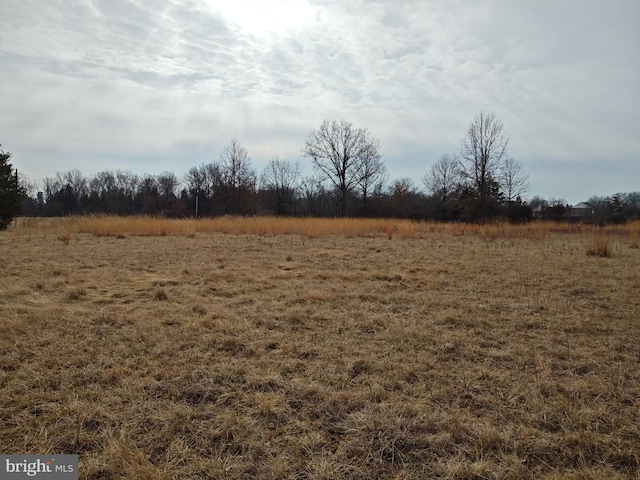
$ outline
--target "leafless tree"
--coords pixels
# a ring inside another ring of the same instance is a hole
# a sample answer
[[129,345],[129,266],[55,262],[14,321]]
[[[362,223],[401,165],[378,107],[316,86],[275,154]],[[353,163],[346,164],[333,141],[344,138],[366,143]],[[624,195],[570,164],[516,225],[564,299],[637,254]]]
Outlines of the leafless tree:
[[363,171],[368,163],[375,162],[381,157],[379,141],[371,137],[369,131],[364,128],[356,128],[347,120],[331,121],[324,120],[318,129],[310,133],[303,150],[304,156],[310,158],[316,171],[320,173],[324,180],[329,180],[336,188],[340,195],[340,207],[342,216],[346,215],[347,198],[361,182],[363,178]]
[[500,172],[507,154],[509,139],[505,133],[503,123],[492,113],[480,112],[469,127],[466,135],[462,138],[459,165],[459,172],[461,176],[474,191],[479,198],[484,199],[491,197],[499,180]]
[[219,213],[245,214],[255,212],[256,174],[252,167],[247,149],[238,143],[236,139],[232,139],[230,143],[224,149],[220,155],[219,168],[220,178],[214,178],[214,188],[215,207]]
[[102,199],[109,198],[115,195],[116,189],[116,181],[114,173],[108,170],[96,173],[90,180],[89,185],[92,194]]
[[45,177],[43,180],[43,184],[45,199],[48,202],[52,200],[54,195],[60,190],[63,186],[58,175],[57,177]]
[[235,137],[224,149],[220,156],[220,167],[224,186],[236,190],[243,188],[253,190],[256,182],[256,174],[252,168],[247,149],[238,143]]
[[335,192],[331,191],[326,188],[323,180],[317,176],[307,176],[302,179],[300,184],[302,209],[305,213],[315,216],[328,216],[335,215],[337,212],[335,207],[336,203],[335,198]]
[[382,186],[385,182],[387,175],[386,168],[380,156],[375,156],[364,159],[361,172],[360,180],[358,185],[362,196],[363,205],[363,209],[366,213],[368,205],[368,200],[372,190],[378,185]]
[[549,206],[549,202],[545,199],[537,195],[530,199],[528,203],[529,205],[534,211],[541,210],[548,207]]
[[148,174],[144,174],[140,179],[138,184],[137,191],[138,195],[145,197],[156,197],[158,194],[158,183],[156,177],[152,175]]
[[131,173],[133,172],[118,170],[115,173],[116,191],[117,189],[118,194],[126,198],[134,198],[136,192],[138,187],[139,179],[138,175]]
[[222,176],[219,165],[216,163],[211,163],[207,164],[201,164],[200,166],[192,167],[187,173],[184,178],[188,191],[194,196],[201,196],[205,198],[210,198],[213,194],[214,186],[222,182],[221,178]]
[[412,205],[415,193],[413,179],[405,177],[393,181],[390,187],[389,192],[391,196],[391,201],[394,213],[394,215],[401,217],[405,217],[409,215]]
[[528,191],[529,185],[528,181],[529,177],[524,170],[522,163],[512,157],[507,156],[504,161],[501,169],[500,182],[505,198],[508,202],[515,201],[519,196],[520,198]]
[[443,154],[440,158],[427,172],[423,178],[423,182],[429,193],[434,197],[442,202],[447,202],[456,190],[460,181],[459,170],[458,168],[459,160],[456,156],[448,154]]
[[73,193],[77,200],[88,193],[88,186],[87,179],[83,175],[79,169],[73,169],[63,174],[57,173],[57,175],[63,187],[70,186]]
[[301,170],[299,162],[291,162],[275,157],[269,160],[262,174],[262,183],[265,189],[272,191],[275,194],[277,206],[277,213],[280,215],[284,214],[286,205],[292,206],[295,202],[296,192],[298,185]]
[[165,171],[157,176],[157,182],[159,189],[159,194],[164,200],[168,200],[176,196],[176,191],[180,183],[177,177],[174,173]]
[[33,198],[37,193],[39,186],[37,180],[31,180],[25,176],[19,173],[18,175],[19,181],[19,187],[25,196]]
[[184,181],[186,185],[189,192],[193,195],[207,194],[210,193],[206,191],[208,187],[207,182],[206,171],[203,164],[202,166],[197,166],[191,167],[184,177]]
[[56,172],[55,177],[46,177],[43,181],[45,191],[45,195],[48,201],[61,190],[68,187],[75,198],[77,199],[88,193],[88,184],[86,179],[78,169],[73,169],[67,172]]

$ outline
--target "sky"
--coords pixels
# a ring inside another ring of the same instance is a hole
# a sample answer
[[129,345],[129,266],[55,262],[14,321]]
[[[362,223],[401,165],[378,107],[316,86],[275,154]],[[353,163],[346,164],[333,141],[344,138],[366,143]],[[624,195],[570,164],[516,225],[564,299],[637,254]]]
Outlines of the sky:
[[510,139],[508,154],[521,162],[530,178],[528,195],[577,203],[591,196],[640,191],[640,2],[636,0],[347,0],[1,0],[0,5],[0,145],[13,155],[13,164],[27,179],[38,180],[77,168],[87,177],[103,170],[127,170],[138,174],[171,171],[181,177],[193,166],[218,160],[221,150],[234,138],[247,149],[258,174],[271,157],[300,162],[306,175],[312,173],[310,160],[301,156],[309,133],[326,120],[347,120],[378,138],[390,179],[410,177],[417,188],[423,188],[422,176],[442,155],[459,152],[461,139],[478,112],[493,112],[501,120]]

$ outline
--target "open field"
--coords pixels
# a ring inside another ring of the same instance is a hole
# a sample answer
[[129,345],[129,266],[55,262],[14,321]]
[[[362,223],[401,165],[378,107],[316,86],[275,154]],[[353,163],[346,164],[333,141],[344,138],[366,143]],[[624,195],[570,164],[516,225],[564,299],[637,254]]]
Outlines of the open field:
[[463,479],[538,478],[640,479],[640,223],[602,229],[577,225],[442,225],[386,220],[245,219],[185,220],[94,218],[20,219],[17,226],[0,233],[0,453],[77,453],[80,457],[80,478],[194,479],[217,478],[308,479],[431,478]]

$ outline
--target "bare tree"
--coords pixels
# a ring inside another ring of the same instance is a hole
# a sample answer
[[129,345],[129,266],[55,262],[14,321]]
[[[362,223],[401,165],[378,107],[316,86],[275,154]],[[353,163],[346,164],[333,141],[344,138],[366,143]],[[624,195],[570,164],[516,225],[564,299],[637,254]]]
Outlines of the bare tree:
[[549,202],[545,199],[537,195],[536,195],[528,201],[529,205],[534,211],[541,211],[549,206]]
[[139,180],[139,176],[129,171],[117,170],[115,173],[116,187],[119,196],[129,199],[133,199],[137,190]]
[[507,154],[509,140],[504,131],[503,123],[492,113],[480,112],[469,127],[466,135],[462,139],[459,166],[459,172],[461,176],[474,191],[479,198],[484,200],[494,195],[502,166]]
[[302,209],[306,214],[314,216],[336,215],[335,202],[335,197],[334,192],[327,190],[322,179],[317,176],[309,176],[302,179],[300,185]]
[[224,149],[220,156],[220,166],[222,173],[225,186],[235,190],[242,188],[246,188],[255,189],[256,175],[252,168],[247,149],[240,145],[235,138]]
[[212,196],[213,192],[214,183],[218,183],[218,180],[221,176],[219,164],[209,163],[193,167],[188,171],[184,178],[188,190],[193,197],[200,196],[208,198]]
[[630,208],[635,208],[640,209],[640,192],[628,192],[630,193],[623,194],[624,201],[626,205],[632,207]]
[[500,177],[500,181],[505,198],[508,202],[514,201],[518,198],[523,196],[528,191],[529,185],[528,181],[529,177],[524,170],[522,163],[512,157],[506,157],[503,163]]
[[293,206],[296,200],[296,191],[298,187],[300,172],[300,166],[299,162],[290,162],[276,157],[269,160],[262,174],[262,183],[266,189],[274,193],[277,205],[277,213],[280,215],[286,213],[285,205]]
[[361,177],[358,185],[362,196],[363,205],[363,209],[366,213],[368,206],[368,201],[371,190],[375,188],[375,186],[384,184],[387,176],[386,168],[379,155],[364,159],[361,172]]
[[139,179],[137,186],[136,194],[138,198],[139,205],[141,205],[141,213],[148,215],[152,215],[157,214],[159,207],[158,203],[159,191],[157,178],[153,175],[145,173]]
[[214,195],[219,201],[215,202],[219,213],[247,214],[255,211],[255,202],[256,174],[251,165],[250,159],[246,148],[239,144],[236,139],[232,139],[220,155],[219,170],[221,175],[218,182],[214,181]]
[[393,181],[390,187],[389,192],[391,196],[391,202],[394,215],[398,217],[406,217],[410,215],[415,193],[416,193],[412,179],[405,177]]
[[88,194],[88,184],[87,180],[83,175],[79,169],[72,169],[64,174],[56,173],[63,187],[68,185],[70,186],[74,196],[78,199]]
[[222,184],[220,167],[218,163],[210,163],[192,167],[183,178],[188,194],[192,212],[197,215],[208,214],[212,213],[212,199],[217,186]]
[[209,193],[205,191],[208,189],[207,180],[205,165],[203,164],[199,166],[191,167],[185,175],[184,180],[187,186],[188,190],[194,194]]
[[96,173],[89,182],[89,186],[92,193],[96,197],[102,200],[113,197],[116,191],[116,179],[114,173],[107,170]]
[[607,205],[610,199],[608,197],[593,195],[588,199],[586,203],[590,206],[597,212],[606,210]]
[[70,193],[77,199],[84,195],[88,194],[88,184],[87,180],[78,169],[73,169],[66,172],[56,172],[55,177],[46,177],[43,182],[45,190],[46,198],[49,199],[56,195],[59,191],[68,187]]
[[21,174],[18,174],[19,181],[19,185],[20,189],[26,197],[33,198],[37,193],[39,187],[37,180],[31,180],[27,177]]
[[137,192],[139,196],[146,197],[157,197],[159,189],[158,188],[158,182],[155,176],[148,174],[144,174],[140,179],[137,188]]
[[43,184],[45,199],[48,202],[52,200],[54,196],[59,190],[63,188],[63,184],[61,183],[60,174],[55,177],[45,177],[43,180]]
[[458,167],[459,160],[456,156],[445,154],[427,171],[423,178],[423,182],[429,193],[434,197],[442,202],[447,202],[458,187],[460,179]]
[[159,194],[164,200],[168,200],[176,196],[176,190],[178,189],[179,183],[178,177],[172,172],[165,171],[157,176],[157,182],[159,189]]
[[364,128],[354,128],[352,124],[344,120],[331,122],[324,120],[318,129],[310,133],[303,150],[304,156],[311,159],[316,170],[323,176],[323,180],[329,180],[336,188],[340,195],[340,206],[342,216],[346,215],[347,199],[354,189],[361,183],[363,176],[363,171],[368,162],[373,162],[381,157],[379,141],[371,137],[369,131]]

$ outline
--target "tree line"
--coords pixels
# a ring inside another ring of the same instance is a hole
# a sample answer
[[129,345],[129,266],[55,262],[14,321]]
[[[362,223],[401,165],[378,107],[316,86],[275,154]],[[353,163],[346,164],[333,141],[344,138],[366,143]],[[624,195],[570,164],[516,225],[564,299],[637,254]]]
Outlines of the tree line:
[[[380,142],[365,128],[358,128],[348,121],[323,121],[317,129],[310,132],[302,150],[303,158],[311,162],[315,174],[303,177],[300,162],[273,157],[259,174],[252,165],[247,149],[234,138],[225,146],[217,161],[191,167],[182,178],[171,172],[139,175],[123,170],[104,170],[88,178],[75,169],[45,179],[39,184],[18,179],[8,162],[11,157],[0,150],[0,218],[5,224],[20,207],[25,216],[50,216],[100,214],[133,215],[141,214],[186,217],[227,215],[370,216],[476,222],[498,219],[522,222],[537,218],[562,220],[570,217],[570,207],[560,200],[546,200],[536,197],[527,203],[523,198],[528,191],[528,176],[522,163],[508,154],[509,139],[500,120],[492,113],[481,112],[476,116],[461,140],[459,151],[444,154],[426,170],[418,187],[411,178],[389,179],[382,157]],[[616,195],[612,198],[592,197],[594,212],[601,221],[622,221],[640,216],[640,193]],[[15,206],[8,198],[18,198]]]

